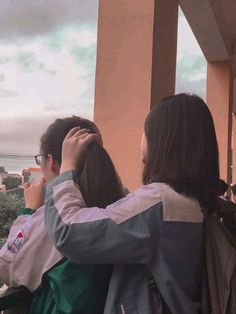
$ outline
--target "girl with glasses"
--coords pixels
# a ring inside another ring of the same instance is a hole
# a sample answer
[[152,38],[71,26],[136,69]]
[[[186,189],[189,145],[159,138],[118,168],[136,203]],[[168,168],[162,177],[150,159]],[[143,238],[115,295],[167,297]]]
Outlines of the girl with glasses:
[[[79,127],[94,135],[99,133],[93,122],[74,116],[63,119],[58,119],[52,124],[48,128],[41,138],[40,149],[40,154],[35,157],[37,163],[41,168],[44,178],[38,182],[29,184],[25,187],[25,198],[26,208],[19,212],[19,217],[13,225],[6,243],[0,252],[0,276],[8,286],[15,286],[24,285],[35,294],[30,310],[31,314],[56,314],[60,313],[70,314],[74,313],[99,314],[103,313],[106,296],[113,266],[107,264],[93,265],[93,262],[86,264],[80,264],[69,261],[55,248],[49,239],[44,226],[44,190],[48,181],[55,178],[59,175],[62,158],[61,154],[63,141],[67,133],[75,127]],[[78,164],[75,173],[75,181],[81,192],[83,201],[76,201],[77,205],[91,207],[105,207],[124,196],[124,192],[110,157],[102,146],[102,141],[99,134],[97,140],[90,144],[84,155],[83,162]],[[82,246],[88,246],[89,242],[84,242]],[[91,217],[94,212],[91,208]]]

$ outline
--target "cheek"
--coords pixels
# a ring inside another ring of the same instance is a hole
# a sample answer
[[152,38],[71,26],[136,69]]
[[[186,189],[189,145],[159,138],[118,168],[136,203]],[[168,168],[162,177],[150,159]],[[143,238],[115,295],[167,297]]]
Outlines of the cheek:
[[143,134],[141,141],[141,159],[144,164],[145,164],[147,157],[147,142],[145,134]]
[[47,168],[47,164],[46,162],[42,162],[42,164],[40,166],[42,173],[46,180],[47,182],[50,178],[48,177],[50,177],[50,173],[48,167]]
[[47,177],[47,172],[44,166],[40,165],[42,166],[40,166],[41,170],[42,173],[45,178]]

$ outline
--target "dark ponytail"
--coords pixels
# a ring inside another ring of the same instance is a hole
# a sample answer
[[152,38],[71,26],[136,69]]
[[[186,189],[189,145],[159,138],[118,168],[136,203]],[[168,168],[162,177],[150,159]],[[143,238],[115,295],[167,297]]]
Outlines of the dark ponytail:
[[101,147],[98,143],[94,142],[88,147],[84,162],[83,168],[78,177],[79,178],[78,182],[83,196],[88,207],[96,206],[100,207],[104,207],[116,201],[123,196],[120,180],[118,178],[113,164],[109,156],[103,147]]
[[[82,167],[77,169],[78,177],[77,181],[86,204],[86,206],[91,207],[95,206],[100,207],[105,207],[123,197],[124,195],[121,183],[113,164],[108,154],[104,148],[95,141],[88,146]],[[42,154],[51,154],[54,159],[61,165],[61,158],[62,144],[65,137],[72,128],[80,126],[80,127],[89,129],[93,132],[95,131],[93,123],[76,116],[62,119],[58,119],[52,124],[48,128],[41,138],[41,142],[40,149]]]

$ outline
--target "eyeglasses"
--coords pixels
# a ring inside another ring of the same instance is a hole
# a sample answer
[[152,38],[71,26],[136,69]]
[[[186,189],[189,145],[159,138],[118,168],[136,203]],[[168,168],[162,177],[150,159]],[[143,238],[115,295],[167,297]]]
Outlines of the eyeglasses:
[[36,164],[40,166],[42,162],[42,157],[46,157],[49,155],[47,154],[39,154],[35,156],[34,156]]

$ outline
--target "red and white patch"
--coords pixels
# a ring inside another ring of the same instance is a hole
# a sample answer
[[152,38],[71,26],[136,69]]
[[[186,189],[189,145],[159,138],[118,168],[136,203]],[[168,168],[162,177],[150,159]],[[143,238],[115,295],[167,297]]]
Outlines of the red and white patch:
[[15,239],[11,240],[8,241],[7,246],[8,250],[9,250],[13,253],[17,253],[18,251],[22,246],[25,238],[24,235],[23,231],[21,231],[23,230],[19,231]]

